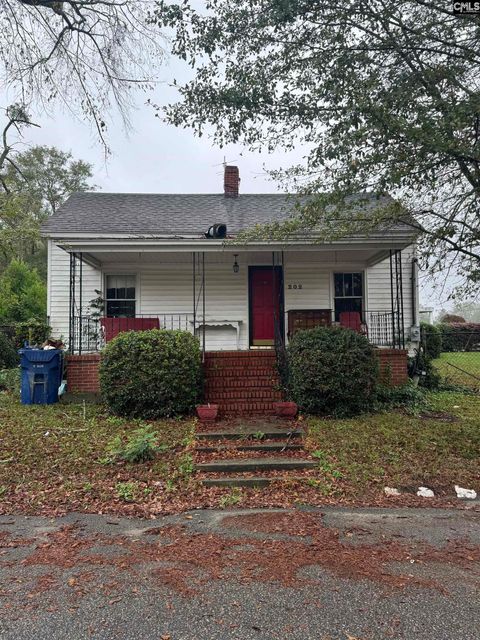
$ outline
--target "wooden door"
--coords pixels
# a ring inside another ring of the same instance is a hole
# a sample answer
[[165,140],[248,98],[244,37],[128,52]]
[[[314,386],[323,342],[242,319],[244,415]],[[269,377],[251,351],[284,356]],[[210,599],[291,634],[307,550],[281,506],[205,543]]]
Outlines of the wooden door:
[[281,271],[277,268],[273,269],[269,267],[252,267],[250,270],[250,336],[251,346],[274,346],[275,342],[275,326],[281,328]]

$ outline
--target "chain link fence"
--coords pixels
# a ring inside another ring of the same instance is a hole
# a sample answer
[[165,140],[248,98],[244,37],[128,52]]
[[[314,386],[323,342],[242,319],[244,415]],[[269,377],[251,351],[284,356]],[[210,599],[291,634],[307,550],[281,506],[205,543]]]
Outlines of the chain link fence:
[[465,387],[480,392],[480,325],[474,326],[463,326],[432,328],[431,326],[422,330],[422,346],[426,354],[433,358],[433,364],[435,368],[445,382],[456,386]]

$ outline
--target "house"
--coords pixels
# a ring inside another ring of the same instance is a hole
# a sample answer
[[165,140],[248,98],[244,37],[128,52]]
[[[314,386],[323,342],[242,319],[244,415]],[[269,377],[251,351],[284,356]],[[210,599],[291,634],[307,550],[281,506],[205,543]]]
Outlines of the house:
[[[98,383],[96,376],[100,347],[120,331],[159,327],[188,330],[199,337],[207,369],[245,367],[246,362],[256,363],[256,373],[272,366],[276,344],[287,342],[296,330],[319,325],[343,324],[363,333],[378,347],[379,358],[397,383],[406,378],[406,352],[418,342],[418,300],[414,232],[406,225],[397,225],[366,235],[320,244],[313,235],[283,243],[252,240],[245,244],[234,243],[239,232],[259,224],[290,217],[293,200],[284,194],[240,194],[238,167],[225,166],[224,194],[177,194],[75,193],[44,225],[43,232],[48,241],[48,313],[54,336],[63,336],[69,350],[68,373],[70,390],[96,390]],[[242,398],[243,406],[262,408],[274,397],[267,394]],[[232,407],[241,395],[239,391],[228,398]],[[211,393],[210,400],[227,399],[227,390],[226,395]],[[101,308],[92,303],[100,291]]]

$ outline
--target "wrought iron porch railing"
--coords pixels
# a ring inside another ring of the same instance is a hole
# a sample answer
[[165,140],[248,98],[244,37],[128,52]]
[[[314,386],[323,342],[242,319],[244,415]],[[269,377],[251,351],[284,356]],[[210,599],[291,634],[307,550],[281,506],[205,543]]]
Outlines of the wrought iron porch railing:
[[404,328],[397,313],[385,310],[354,312],[356,311],[335,313],[332,309],[307,309],[303,310],[287,310],[288,339],[292,337],[296,331],[313,328],[317,326],[334,326],[338,325],[350,328],[359,333],[366,335],[372,344],[381,347],[404,348],[405,342],[405,335]]
[[71,343],[69,347],[70,353],[77,354],[97,352],[101,350],[105,344],[119,333],[132,330],[152,329],[153,328],[188,331],[193,333],[193,314],[178,314],[140,315],[130,318],[101,318],[88,315],[75,316],[71,333]]
[[[75,316],[71,334],[70,352],[76,354],[97,352],[101,350],[106,343],[121,332],[132,330],[139,330],[156,328],[188,331],[194,334],[194,314],[161,314],[159,315],[138,315],[133,318],[100,318],[87,315]],[[404,348],[405,344],[404,328],[400,325],[398,315],[389,311],[363,311],[360,315],[360,323],[356,330],[366,335],[372,344],[379,347]],[[336,320],[334,312],[329,312],[329,324],[341,324]],[[311,328],[316,325],[314,321],[310,326],[301,328]],[[197,317],[197,330],[200,321]],[[306,313],[315,313],[313,310]],[[277,343],[280,338],[277,334]]]

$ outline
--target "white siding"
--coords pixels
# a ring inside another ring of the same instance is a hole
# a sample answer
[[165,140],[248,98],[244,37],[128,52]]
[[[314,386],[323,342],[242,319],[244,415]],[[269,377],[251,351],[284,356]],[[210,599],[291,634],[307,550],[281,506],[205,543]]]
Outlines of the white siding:
[[[390,268],[388,259],[372,267],[366,267],[365,256],[355,251],[335,255],[312,251],[285,251],[284,257],[285,312],[295,309],[333,309],[333,272],[365,271],[365,306],[369,311],[390,310]],[[83,312],[87,313],[89,301],[96,297],[95,289],[103,290],[105,274],[136,274],[137,300],[137,313],[146,316],[189,314],[183,321],[190,329],[193,325],[187,321],[193,319],[193,290],[191,257],[187,254],[156,254],[158,260],[149,256],[148,262],[140,255],[136,261],[131,253],[126,260],[104,263],[101,271],[83,264]],[[239,253],[240,272],[235,275],[233,268],[233,252],[205,255],[206,266],[205,289],[207,320],[241,322],[239,349],[247,349],[249,344],[248,266],[272,265],[272,253]],[[69,303],[69,254],[49,242],[48,308],[54,335],[66,337],[68,333]],[[237,333],[231,325],[206,328],[206,345],[209,350],[237,349]],[[413,249],[403,251],[403,281],[405,324],[407,333],[412,323],[411,264]],[[202,318],[202,295],[197,304],[197,322]],[[197,297],[199,293],[200,277],[197,281]],[[280,257],[277,253],[277,264]]]
[[[374,266],[368,268],[367,273],[367,309],[370,311],[391,310],[391,295],[390,262],[388,258]],[[409,339],[410,329],[414,322],[412,306],[412,261],[415,256],[415,251],[413,245],[402,251],[403,304],[404,312],[405,335],[407,340]],[[417,293],[417,301],[416,305],[418,310],[418,290]]]
[[[48,246],[48,277],[47,300],[47,311],[52,329],[52,334],[55,338],[60,337],[65,341],[68,339],[69,325],[70,257],[68,253],[49,241]],[[101,289],[101,272],[84,263],[82,269],[83,273],[82,296],[82,313],[87,314],[90,301],[96,297],[95,289]],[[79,274],[77,269],[77,278],[76,282],[77,290],[76,303],[80,303],[79,292]]]

